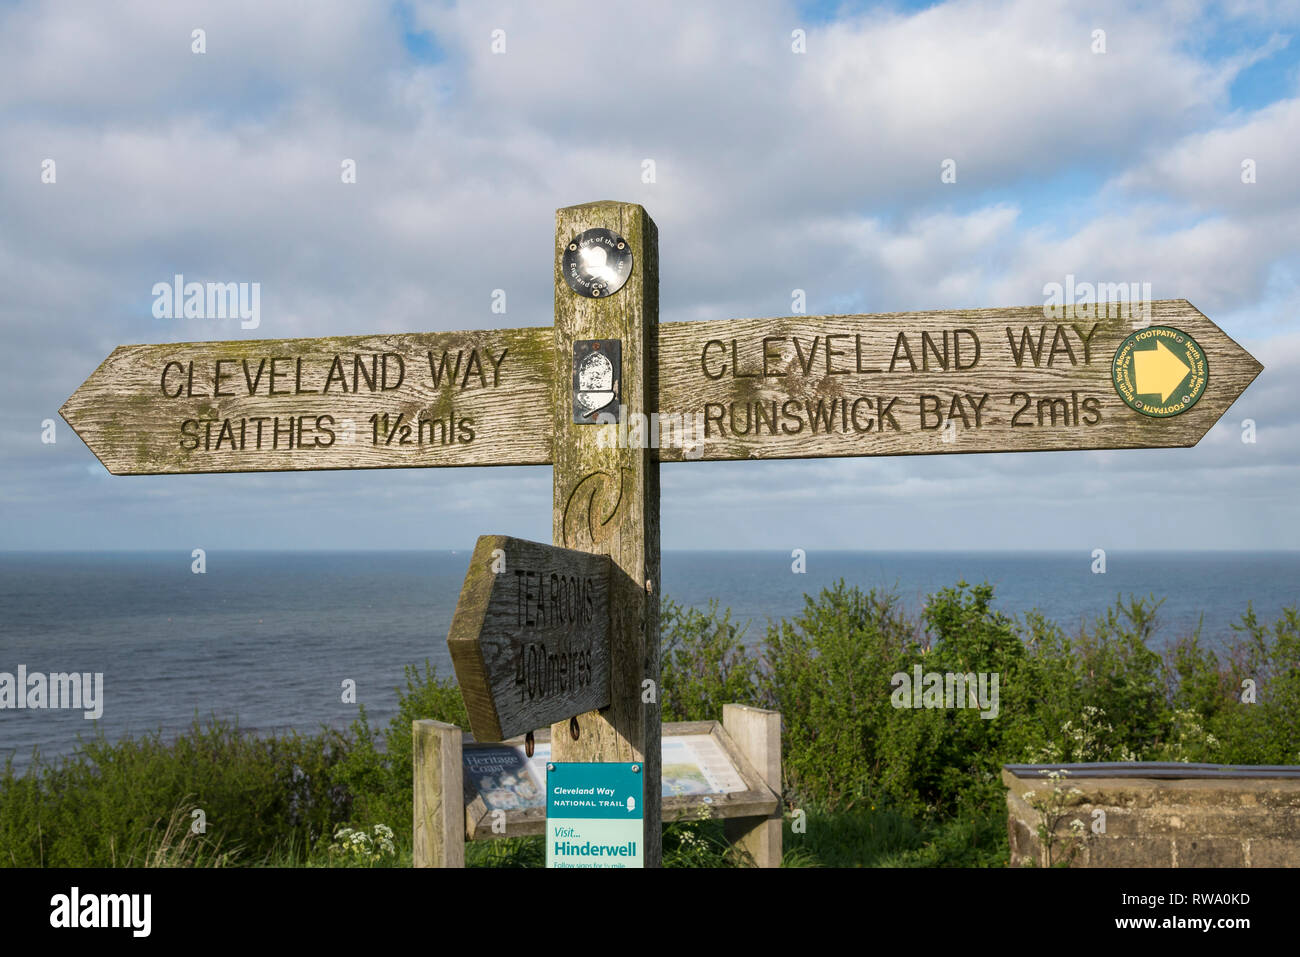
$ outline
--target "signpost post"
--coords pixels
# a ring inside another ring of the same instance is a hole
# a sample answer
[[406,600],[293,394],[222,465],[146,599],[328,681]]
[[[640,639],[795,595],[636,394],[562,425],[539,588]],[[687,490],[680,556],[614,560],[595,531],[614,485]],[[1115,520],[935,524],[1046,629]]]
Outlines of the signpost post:
[[[556,223],[554,348],[556,399],[553,405],[553,543],[561,547],[608,554],[615,569],[610,588],[610,708],[578,716],[576,741],[566,722],[552,725],[552,762],[636,762],[644,779],[643,865],[659,867],[661,856],[661,721],[659,715],[659,464],[653,447],[601,442],[608,425],[575,423],[574,409],[600,400],[584,400],[581,361],[591,354],[581,344],[616,339],[623,345],[613,377],[618,404],[603,417],[625,418],[625,409],[653,411],[657,408],[658,250],[657,227],[639,205],[604,202],[558,210]],[[582,251],[584,239],[628,255],[614,281],[594,295],[564,269],[565,260]],[[570,400],[568,386],[577,386]]]
[[[1194,446],[1261,371],[1260,363],[1185,300],[902,313],[658,323],[657,229],[642,207],[602,201],[557,211],[554,255],[554,327],[303,339],[121,346],[69,398],[60,413],[112,474],[550,464],[553,469],[553,547],[496,536],[479,540],[449,640],[475,733],[490,741],[551,723],[551,761],[638,764],[644,787],[641,852],[647,867],[660,863],[659,576],[659,462],[674,461],[1172,447]],[[417,721],[416,764],[459,776],[460,743],[446,727]],[[463,821],[442,796],[442,804],[416,807],[416,831],[443,847]],[[779,823],[771,821],[743,836],[755,847],[779,847]],[[769,755],[776,724],[756,719],[745,738]]]

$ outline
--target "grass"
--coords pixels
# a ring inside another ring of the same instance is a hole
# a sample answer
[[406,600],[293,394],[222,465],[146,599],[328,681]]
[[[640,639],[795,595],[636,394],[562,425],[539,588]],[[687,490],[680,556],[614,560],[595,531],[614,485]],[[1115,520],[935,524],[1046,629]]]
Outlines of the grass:
[[[963,817],[927,824],[888,809],[842,812],[810,812],[805,819],[806,829],[796,834],[788,817],[783,828],[783,867],[869,867],[892,868],[956,867],[1004,867],[1009,857],[1005,814]],[[674,823],[664,826],[663,861],[664,867],[739,867],[751,863],[726,842],[722,820]],[[466,846],[467,866],[496,867],[544,867],[545,854],[541,836],[472,842]]]
[[959,817],[936,822],[924,822],[892,810],[882,809],[828,813],[812,811],[807,814],[805,832],[796,834],[789,819],[784,828],[785,866],[814,867],[1004,867],[1009,857],[1005,814]]

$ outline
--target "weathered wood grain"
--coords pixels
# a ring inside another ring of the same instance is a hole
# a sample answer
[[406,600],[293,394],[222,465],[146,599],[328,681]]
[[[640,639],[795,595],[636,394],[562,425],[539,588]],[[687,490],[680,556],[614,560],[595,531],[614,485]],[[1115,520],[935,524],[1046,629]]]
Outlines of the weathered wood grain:
[[[553,540],[557,545],[610,555],[619,574],[612,575],[610,602],[611,663],[610,708],[579,717],[580,740],[570,739],[566,723],[552,727],[553,759],[559,761],[640,761],[645,774],[644,863],[649,868],[661,864],[661,749],[658,705],[643,700],[648,687],[658,702],[659,662],[659,466],[650,448],[606,447],[600,440],[601,426],[574,424],[571,393],[574,340],[617,339],[622,343],[621,401],[633,409],[656,409],[656,361],[654,351],[658,313],[658,252],[656,227],[643,208],[633,204],[603,202],[557,210],[554,264],[555,316],[551,408],[553,417]],[[619,233],[631,246],[634,264],[624,288],[607,298],[587,299],[572,292],[559,271],[563,250],[574,235],[599,226]]]
[[[856,316],[805,316],[664,324],[642,355],[632,350],[626,360],[650,361],[649,378],[663,380],[658,410],[623,396],[630,411],[648,416],[641,444],[657,444],[660,461],[820,457],[1190,446],[1196,444],[1261,370],[1260,364],[1186,300],[1155,301],[1139,324],[1171,325],[1191,334],[1207,352],[1210,379],[1204,396],[1187,412],[1165,419],[1144,416],[1118,399],[1109,371],[1117,345],[1138,325],[1119,316],[1048,318],[1042,306]],[[67,401],[59,412],[112,473],[130,474],[543,464],[552,461],[555,384],[549,381],[557,361],[567,368],[568,356],[554,356],[555,334],[544,327],[506,330],[120,346]],[[598,505],[620,490],[612,475],[596,470],[578,498]],[[600,312],[602,300],[583,300],[575,310]],[[625,445],[637,442],[632,422],[621,425]],[[620,303],[635,290],[630,285],[605,302]]]
[[482,742],[499,741],[519,733],[537,729],[610,704],[609,596],[611,563],[609,557],[498,535],[488,535],[478,538],[449,632],[448,645],[475,739]]
[[[660,461],[790,458],[1194,446],[1260,372],[1261,364],[1186,300],[1151,302],[1149,318],[1093,317],[1045,318],[1043,306],[870,315],[804,316],[669,323],[659,327],[659,433],[686,416],[687,442],[670,432],[659,451]],[[1150,418],[1130,408],[1116,395],[1110,365],[1121,340],[1144,325],[1168,325],[1189,333],[1207,353],[1209,372],[1205,394],[1186,412],[1167,418]],[[986,396],[977,422],[971,398]],[[932,396],[926,416],[922,421],[922,395]],[[1022,351],[1026,327],[1034,347]],[[948,369],[941,369],[946,331]],[[1022,355],[1018,366],[1007,332]],[[1043,331],[1038,366],[1032,359]],[[892,412],[892,418],[877,414],[882,404]],[[1095,399],[1095,414],[1081,406]]]
[[552,330],[543,327],[459,332],[119,346],[66,402],[59,412],[112,474],[137,474],[547,464],[551,454],[550,376],[552,372]]
[[413,867],[464,867],[465,826],[462,751],[463,731],[454,725],[431,720],[413,721]]

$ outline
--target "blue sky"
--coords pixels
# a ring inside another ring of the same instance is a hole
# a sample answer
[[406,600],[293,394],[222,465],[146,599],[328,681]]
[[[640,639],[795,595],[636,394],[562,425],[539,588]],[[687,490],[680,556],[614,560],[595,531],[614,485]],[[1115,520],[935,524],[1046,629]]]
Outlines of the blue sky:
[[[792,289],[806,289],[810,313],[1031,305],[1063,277],[1150,282],[1156,298],[1187,298],[1265,363],[1265,372],[1196,449],[663,466],[663,545],[667,548],[1294,548],[1300,536],[1296,462],[1300,462],[1300,2],[1063,2],[604,4],[514,2],[362,4],[325,0],[309,7],[284,2],[7,4],[0,8],[0,376],[0,548],[462,548],[487,531],[550,540],[550,469],[474,469],[112,478],[60,419],[54,444],[42,443],[42,425],[116,344],[550,324],[553,210],[603,197],[643,203],[660,227],[662,319],[669,321],[788,314]],[[262,324],[153,318],[151,287],[173,276],[262,284]],[[490,312],[492,289],[508,291],[507,316]],[[357,161],[357,184],[339,182],[342,159]],[[957,183],[940,183],[939,164],[956,159]],[[1240,163],[1256,160],[1257,182],[1241,183]],[[41,183],[44,160],[57,161],[57,182]],[[192,52],[192,30],[205,30],[206,53]],[[656,160],[656,182],[640,180],[645,158]],[[792,30],[804,30],[806,53],[792,52]],[[1240,441],[1248,417],[1259,440]]]

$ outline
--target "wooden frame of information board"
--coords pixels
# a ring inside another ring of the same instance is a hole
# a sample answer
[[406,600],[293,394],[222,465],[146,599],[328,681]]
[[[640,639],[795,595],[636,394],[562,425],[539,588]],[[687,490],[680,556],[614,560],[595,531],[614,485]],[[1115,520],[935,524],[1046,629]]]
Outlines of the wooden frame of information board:
[[[725,705],[723,721],[672,722],[662,725],[663,738],[707,736],[715,742],[745,787],[742,791],[683,794],[662,798],[663,822],[694,819],[726,819],[729,839],[743,848],[759,866],[779,866],[781,854],[781,822],[780,713],[738,705]],[[416,866],[464,866],[464,842],[544,834],[546,817],[545,805],[505,809],[497,816],[467,771],[464,757],[470,753],[503,748],[524,749],[523,735],[499,742],[477,742],[469,732],[443,722],[417,721],[415,729],[417,762],[415,780],[417,807],[437,808],[444,826],[435,833],[416,834]],[[535,745],[550,744],[551,731],[543,729],[534,734]],[[443,796],[460,794],[463,818]],[[432,756],[427,760],[418,759],[421,754]]]

